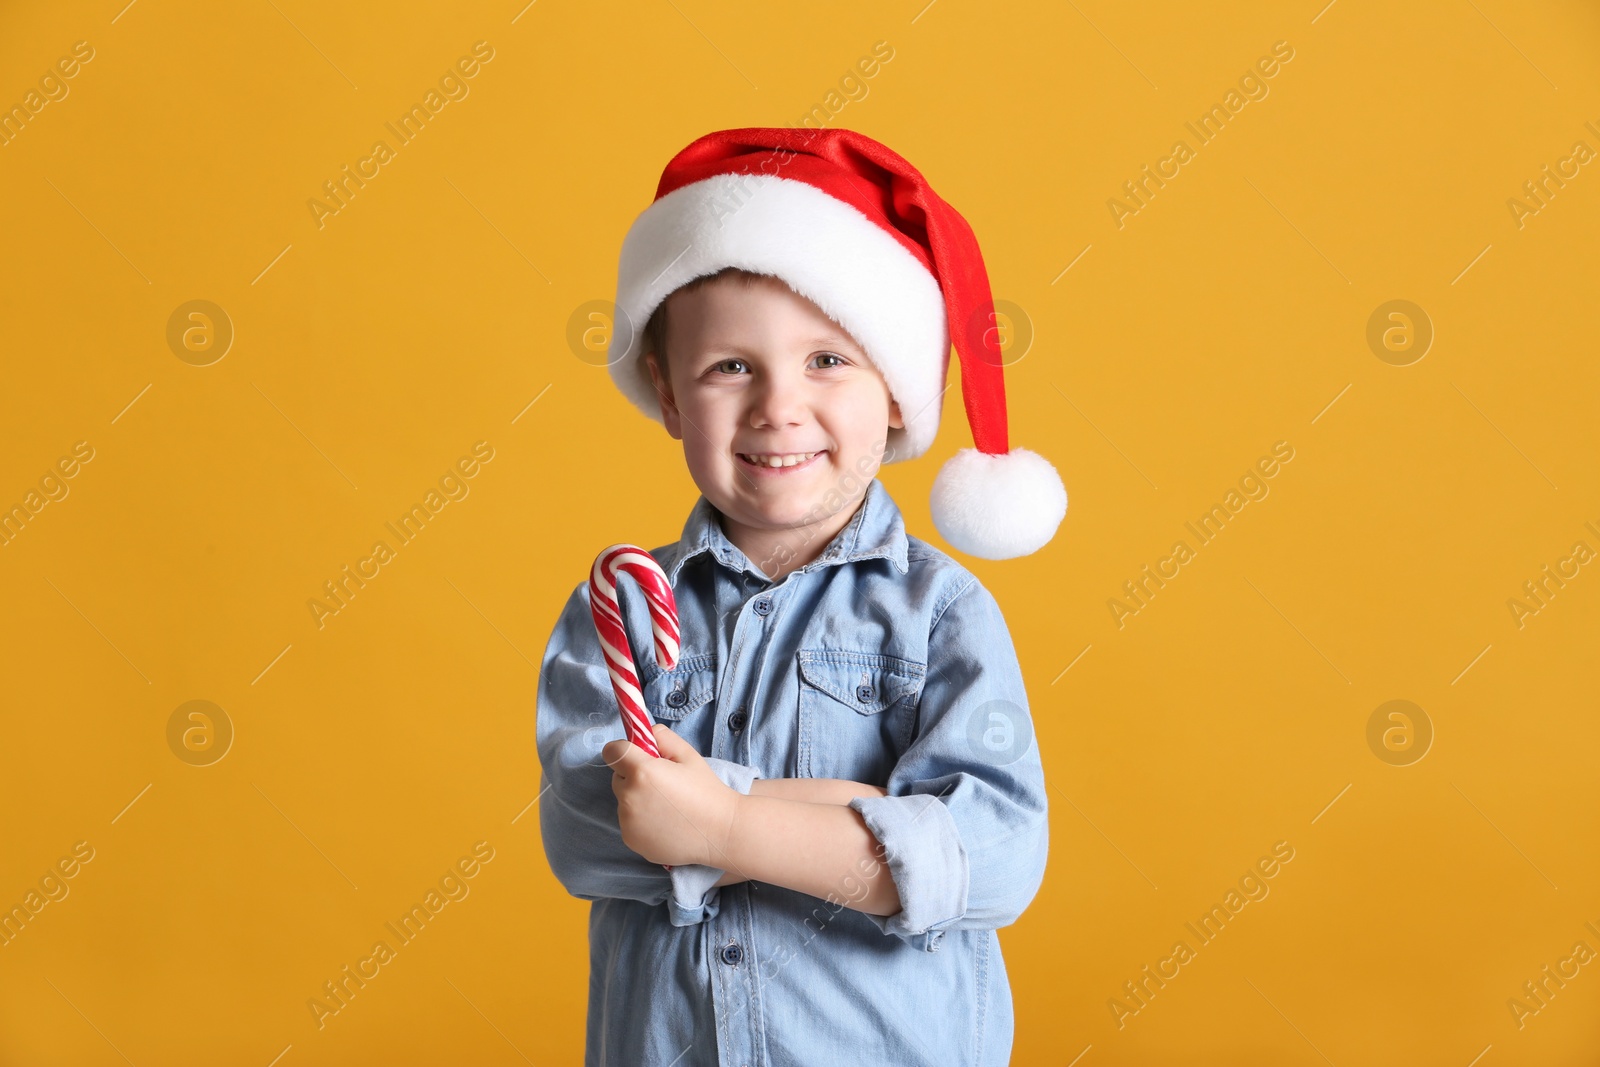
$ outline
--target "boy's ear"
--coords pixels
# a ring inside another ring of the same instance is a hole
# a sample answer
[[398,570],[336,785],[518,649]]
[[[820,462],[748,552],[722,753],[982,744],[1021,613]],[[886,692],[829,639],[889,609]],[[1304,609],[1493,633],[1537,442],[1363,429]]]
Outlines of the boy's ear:
[[671,438],[678,440],[682,439],[680,415],[676,407],[669,378],[663,372],[658,362],[656,353],[652,351],[644,353],[644,358],[656,391],[661,410],[663,423]]
[[891,397],[888,426],[891,428],[904,429],[904,422],[898,402]]

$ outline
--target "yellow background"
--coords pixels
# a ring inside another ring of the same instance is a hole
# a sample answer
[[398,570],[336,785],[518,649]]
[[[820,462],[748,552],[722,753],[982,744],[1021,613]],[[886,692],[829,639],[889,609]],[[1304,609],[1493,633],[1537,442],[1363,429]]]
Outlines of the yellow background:
[[[581,1057],[588,911],[551,878],[538,838],[534,702],[538,658],[564,599],[605,544],[673,541],[697,493],[672,442],[566,341],[574,309],[613,296],[618,245],[672,152],[712,128],[798,123],[880,39],[895,55],[833,119],[903,153],[976,228],[996,291],[1032,323],[1033,345],[1007,372],[1013,440],[1054,460],[1072,498],[1065,524],[1045,551],[1013,562],[964,559],[1002,603],[1023,662],[1052,793],[1052,860],[1041,894],[1002,940],[1017,1002],[1017,1064],[1572,1064],[1600,1049],[1600,964],[1589,963],[1520,1028],[1506,1002],[1600,928],[1595,697],[1600,568],[1591,562],[1520,629],[1506,603],[1600,524],[1593,331],[1600,168],[1592,162],[1520,228],[1506,202],[1600,126],[1593,5],[1508,3],[1135,5],[813,4],[771,10],[735,3],[328,5],[282,0],[221,4],[7,4],[0,16],[0,102],[17,102],[80,39],[96,54],[0,155],[5,237],[0,294],[0,504],[16,503],[81,439],[96,455],[0,554],[4,661],[2,904],[9,909],[80,839],[96,854],[0,957],[0,1063],[20,1064],[574,1063]],[[307,1004],[479,840],[495,849],[470,888],[319,1031]],[[1269,488],[1120,629],[1107,604],[1280,439],[1296,450]],[[346,608],[317,627],[308,602],[481,439],[495,458]],[[320,229],[306,205],[480,39],[495,50],[469,87]],[[1279,840],[1296,850],[1270,887],[1119,1029],[1108,1005]],[[1282,39],[1295,57],[1121,229],[1107,206]],[[970,440],[956,386],[933,453],[882,473],[914,532],[939,544],[926,503],[939,462]],[[191,367],[167,346],[168,316],[195,298],[224,308],[237,336],[220,362]],[[1436,330],[1424,359],[1393,367],[1367,346],[1368,316],[1393,298],[1417,303]],[[167,746],[173,710],[197,698],[224,708],[236,737],[220,762],[190,767]],[[1424,759],[1394,767],[1367,746],[1368,717],[1392,698],[1423,708],[1436,736]]]

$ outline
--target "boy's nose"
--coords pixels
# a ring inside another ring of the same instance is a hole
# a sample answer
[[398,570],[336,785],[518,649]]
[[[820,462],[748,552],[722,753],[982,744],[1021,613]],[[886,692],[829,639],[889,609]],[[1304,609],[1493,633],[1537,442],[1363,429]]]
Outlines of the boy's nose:
[[801,391],[786,382],[770,380],[754,389],[751,405],[751,419],[754,426],[778,426],[794,424],[801,421],[805,402]]

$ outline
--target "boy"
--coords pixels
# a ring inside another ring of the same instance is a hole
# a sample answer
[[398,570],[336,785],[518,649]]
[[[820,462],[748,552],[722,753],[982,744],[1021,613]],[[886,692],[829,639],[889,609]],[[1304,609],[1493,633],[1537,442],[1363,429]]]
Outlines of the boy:
[[1013,1041],[1012,1002],[996,930],[1015,921],[1040,887],[1049,839],[1043,773],[1015,651],[995,598],[956,560],[906,532],[899,510],[875,476],[880,463],[915,456],[932,444],[952,337],[962,358],[963,393],[978,450],[962,450],[934,483],[934,521],[952,545],[992,559],[1028,554],[1048,542],[1065,513],[1066,493],[1048,460],[1008,445],[988,282],[971,231],[900,156],[849,130],[742,129],[709,134],[678,153],[623,245],[618,304],[622,315],[649,320],[641,336],[618,329],[610,371],[624,393],[679,440],[700,495],[677,542],[652,551],[675,590],[682,654],[671,671],[654,664],[647,605],[623,582],[618,594],[661,760],[616,737],[622,731],[583,581],[570,596],[542,658],[536,738],[547,791],[540,794],[541,831],[553,871],[570,893],[591,901],[587,1065],[1005,1064]]

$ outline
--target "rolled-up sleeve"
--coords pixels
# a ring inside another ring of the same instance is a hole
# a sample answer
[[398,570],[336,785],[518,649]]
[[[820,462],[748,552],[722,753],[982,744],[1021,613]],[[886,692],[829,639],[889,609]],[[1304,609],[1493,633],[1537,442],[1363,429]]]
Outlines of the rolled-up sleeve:
[[[668,901],[669,919],[674,926],[685,926],[704,921],[717,915],[720,909],[720,888],[714,884],[725,874],[725,869],[706,865],[694,864],[674,867],[670,873],[672,892]],[[753,782],[759,775],[754,767],[712,757],[704,757],[707,763],[723,782],[747,796]]]
[[[670,871],[636,853],[622,840],[611,771],[600,751],[606,743],[625,735],[589,606],[587,581],[575,588],[555,626],[543,656],[536,705],[536,746],[542,770],[538,807],[542,842],[553,874],[568,892],[579,899],[623,898],[667,905],[672,924],[681,926],[704,921],[718,913],[722,869],[703,865],[681,865]],[[754,767],[710,757],[706,761],[725,784],[746,795],[758,773]]]
[[974,579],[952,598],[930,631],[928,672],[920,697],[918,731],[889,777],[886,797],[856,797],[850,803],[877,839],[900,898],[901,910],[892,916],[868,916],[881,930],[931,952],[947,928],[995,929],[1016,922],[1042,884],[1048,849],[1048,806],[1042,766],[1021,671],[1005,620],[992,594]]

